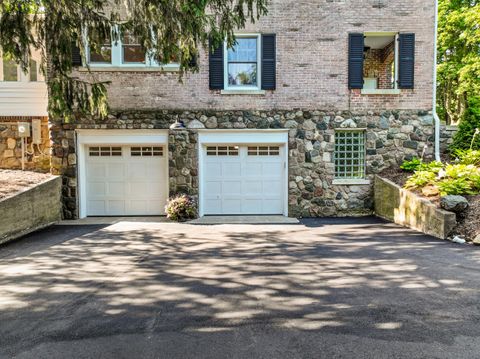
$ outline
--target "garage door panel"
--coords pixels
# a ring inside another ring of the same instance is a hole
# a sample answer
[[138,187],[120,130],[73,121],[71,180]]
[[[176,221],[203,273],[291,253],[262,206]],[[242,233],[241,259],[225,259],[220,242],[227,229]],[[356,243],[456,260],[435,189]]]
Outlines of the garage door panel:
[[[146,157],[138,156],[131,156],[130,146],[123,146],[122,155],[108,156],[107,152],[101,156],[88,156],[89,152],[87,150],[86,167],[86,203],[87,215],[155,215],[164,214],[164,209],[167,197],[167,164],[165,155],[158,155]],[[163,153],[159,151],[155,153]]]
[[280,154],[278,145],[275,151],[266,152],[254,146],[247,149],[247,146],[239,146],[229,145],[229,147],[238,149],[237,155],[223,156],[215,156],[215,146],[209,146],[210,152],[204,159],[203,166],[205,170],[202,180],[202,201],[204,214],[283,214],[283,208],[285,193],[285,171],[283,155]]
[[122,163],[107,163],[107,170],[106,175],[111,178],[121,178],[125,177],[125,165]]

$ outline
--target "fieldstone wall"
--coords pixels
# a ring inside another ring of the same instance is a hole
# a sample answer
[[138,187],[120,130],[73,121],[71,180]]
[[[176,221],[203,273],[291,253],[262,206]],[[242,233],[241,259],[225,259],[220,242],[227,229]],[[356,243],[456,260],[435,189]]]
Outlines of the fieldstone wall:
[[[168,111],[131,111],[113,112],[106,120],[82,119],[73,124],[53,123],[51,127],[53,146],[53,172],[63,175],[64,218],[77,218],[77,202],[76,159],[74,137],[74,128],[107,129],[167,129],[176,119],[186,124],[187,130],[170,130],[169,151],[170,194],[185,192],[196,195],[198,191],[198,156],[197,151],[198,129],[289,129],[289,214],[296,217],[362,215],[373,213],[373,176],[389,166],[398,166],[405,159],[425,153],[425,157],[432,157],[434,150],[434,122],[431,113],[424,111],[375,111],[355,112],[301,111]],[[366,149],[367,179],[371,180],[370,185],[334,185],[334,136],[336,128],[347,128],[366,129]]]
[[[18,132],[18,122],[26,122],[31,124],[32,117],[0,117],[0,168],[7,169],[22,169],[21,160],[22,156],[21,145],[21,139]],[[27,143],[25,157],[25,169],[29,170],[33,170],[41,172],[50,172],[50,140],[47,117],[37,117],[41,120],[42,128],[41,132],[42,138],[42,144],[32,146],[31,137],[27,138]]]

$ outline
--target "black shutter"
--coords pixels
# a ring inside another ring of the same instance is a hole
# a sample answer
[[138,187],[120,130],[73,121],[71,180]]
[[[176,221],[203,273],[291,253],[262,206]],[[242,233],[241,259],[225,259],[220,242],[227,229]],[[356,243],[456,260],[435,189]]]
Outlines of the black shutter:
[[415,34],[411,33],[405,33],[403,34],[399,34],[399,53],[398,58],[399,60],[398,87],[402,89],[414,89],[414,66],[415,44]]
[[349,40],[348,79],[348,85],[349,89],[363,89],[363,64],[364,42],[364,37],[363,33],[349,33]]
[[266,34],[262,36],[262,46],[261,83],[261,88],[264,90],[276,90],[276,39],[275,34]]
[[212,52],[211,47],[211,42],[209,45],[209,83],[210,89],[216,89],[216,90],[224,88],[224,66],[223,43],[217,48]]
[[72,50],[71,48],[72,56],[72,66],[82,66],[82,59],[80,49],[75,43],[72,43]]

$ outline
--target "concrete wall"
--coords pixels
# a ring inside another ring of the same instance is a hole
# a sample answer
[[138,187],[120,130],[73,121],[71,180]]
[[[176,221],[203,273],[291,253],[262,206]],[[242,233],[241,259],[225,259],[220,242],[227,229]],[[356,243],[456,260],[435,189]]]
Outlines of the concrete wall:
[[62,181],[60,177],[54,177],[32,188],[13,196],[0,201],[0,244],[13,240],[31,232],[47,226],[61,219],[61,211],[62,205],[60,201]]
[[[206,109],[229,110],[290,110],[296,108],[308,110],[316,109],[329,110],[387,109],[431,110],[432,104],[433,49],[434,27],[434,2],[419,0],[396,1],[376,0],[357,0],[353,1],[339,0],[271,0],[268,7],[269,13],[254,24],[249,24],[240,32],[251,33],[275,33],[277,37],[277,89],[262,95],[223,95],[218,91],[209,90],[208,74],[209,70],[207,53],[202,53],[199,60],[200,71],[185,77],[183,83],[179,83],[177,73],[164,73],[157,71],[136,71],[132,69],[112,71],[107,68],[95,73],[95,78],[100,81],[112,81],[108,88],[111,108],[122,110],[149,109],[184,109],[199,110]],[[361,95],[359,90],[349,91],[347,82],[348,76],[348,36],[349,32],[411,32],[416,34],[415,68],[415,90],[401,90],[401,95]]]
[[374,192],[374,202],[375,212],[378,216],[404,226],[415,229],[438,238],[445,239],[456,225],[456,214],[438,208],[429,201],[420,197],[415,194],[400,187],[388,180],[375,175]]

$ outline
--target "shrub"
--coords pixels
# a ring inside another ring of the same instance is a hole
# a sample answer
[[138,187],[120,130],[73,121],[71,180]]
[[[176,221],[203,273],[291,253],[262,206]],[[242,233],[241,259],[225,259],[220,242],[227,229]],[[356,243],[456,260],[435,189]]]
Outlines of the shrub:
[[480,170],[476,167],[472,165],[456,164],[448,164],[445,168],[445,177],[452,178],[452,179],[463,178],[470,178],[470,177],[478,175]]
[[433,184],[436,178],[436,174],[434,172],[428,171],[416,171],[413,175],[409,177],[405,185],[405,188],[417,188],[425,186],[428,184]]
[[413,157],[412,160],[409,161],[405,160],[400,167],[403,170],[407,172],[413,172],[419,169],[419,168],[422,164],[422,160],[416,157]]
[[440,191],[440,196],[451,195],[467,195],[474,194],[474,191],[472,191],[472,183],[466,178],[446,178],[437,184]]
[[460,164],[480,166],[480,150],[475,150],[469,149],[467,150],[456,150],[455,152],[455,156],[457,160]]
[[168,218],[172,220],[181,222],[187,220],[196,218],[197,214],[197,208],[195,200],[191,197],[186,195],[177,195],[177,196],[170,198],[167,202],[165,209]]
[[438,174],[436,173],[439,173],[441,169],[442,170],[444,166],[442,162],[437,161],[433,161],[429,163],[422,163],[419,169],[421,170],[428,171]]
[[477,135],[474,139],[474,135],[477,128],[480,128],[480,97],[469,98],[468,104],[468,108],[465,113],[458,126],[458,130],[454,136],[453,141],[450,147],[451,154],[456,152],[454,151],[461,150],[466,150],[470,148],[476,150],[480,150],[480,136]]

